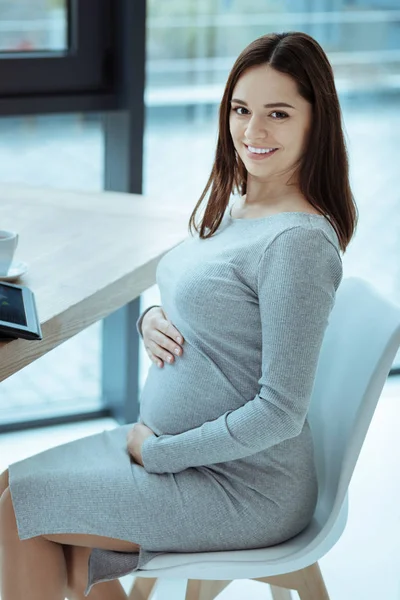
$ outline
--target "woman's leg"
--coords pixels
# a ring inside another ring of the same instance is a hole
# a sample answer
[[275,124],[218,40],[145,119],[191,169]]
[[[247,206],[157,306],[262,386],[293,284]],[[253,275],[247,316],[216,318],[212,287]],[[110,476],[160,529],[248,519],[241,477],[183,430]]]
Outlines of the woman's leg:
[[[80,546],[87,548],[101,548],[120,551],[128,551],[137,552],[140,547],[136,544],[115,539],[91,535],[65,534],[56,534],[49,536],[39,536],[25,540],[19,539],[10,491],[8,487],[2,494],[0,501],[0,592],[1,600],[24,600],[28,598],[32,600],[64,600],[69,592],[77,594],[81,592],[81,586],[76,590],[69,589],[67,563],[63,545]],[[108,600],[114,600],[110,593],[115,591],[115,600],[124,600],[127,595],[121,596],[121,587],[112,582],[113,586],[107,586],[107,596]],[[93,587],[88,598],[95,600],[103,600],[105,594],[100,592],[100,585],[105,589],[107,581]],[[82,590],[82,597],[86,584],[86,580]]]
[[[92,548],[88,548],[81,546],[63,545],[62,546],[66,563],[67,573],[67,593],[66,597],[70,600],[84,600],[89,597],[89,600],[127,600],[127,596],[119,580],[118,579],[108,582],[100,583],[93,587],[91,591],[87,597],[83,596],[87,584],[88,568],[88,561]],[[8,469],[0,474],[0,498],[9,485],[9,478]]]
[[64,600],[67,581],[66,565],[62,547],[41,537],[37,537],[23,541],[19,540],[11,498],[10,491],[8,487],[3,493],[0,500],[0,595],[2,600],[22,600],[26,598],[33,600]]
[[118,579],[107,582],[102,582],[94,585],[87,597],[84,596],[84,591],[87,585],[88,567],[89,556],[92,548],[80,546],[63,545],[63,549],[65,557],[67,569],[68,583],[66,597],[70,600],[105,600],[127,600],[127,596],[122,585]]

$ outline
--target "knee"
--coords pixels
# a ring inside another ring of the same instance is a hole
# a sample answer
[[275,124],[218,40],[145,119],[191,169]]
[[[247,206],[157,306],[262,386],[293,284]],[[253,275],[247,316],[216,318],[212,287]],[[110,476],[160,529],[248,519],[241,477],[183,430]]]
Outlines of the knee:
[[9,473],[8,468],[7,470],[0,474],[0,498],[5,490],[9,487]]

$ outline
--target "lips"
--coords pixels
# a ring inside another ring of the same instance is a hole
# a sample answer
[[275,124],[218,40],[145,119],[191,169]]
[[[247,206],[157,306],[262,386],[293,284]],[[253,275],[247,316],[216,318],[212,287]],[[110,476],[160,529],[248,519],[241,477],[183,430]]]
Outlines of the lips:
[[275,154],[278,149],[274,149],[273,151],[262,153],[256,153],[249,150],[248,146],[245,143],[246,153],[249,158],[253,160],[264,160],[271,157]]
[[[260,149],[264,149],[267,147],[262,147],[252,146],[253,148]],[[246,148],[249,152],[251,152],[249,148],[249,145],[245,144],[244,144]],[[274,148],[274,151],[278,149],[276,148]],[[268,154],[267,152],[266,154]]]

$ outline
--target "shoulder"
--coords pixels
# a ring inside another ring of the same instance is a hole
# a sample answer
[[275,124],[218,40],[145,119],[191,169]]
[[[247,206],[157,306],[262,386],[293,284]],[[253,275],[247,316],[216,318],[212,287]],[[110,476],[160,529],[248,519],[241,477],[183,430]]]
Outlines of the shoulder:
[[313,223],[288,226],[275,233],[262,252],[259,263],[259,275],[274,274],[277,278],[286,275],[303,279],[303,281],[315,279],[324,279],[332,281],[336,289],[339,284],[343,275],[342,261],[339,248],[336,242],[337,237],[331,234],[330,229],[334,229],[328,224],[321,227]]
[[297,223],[287,226],[276,231],[266,246],[265,251],[272,247],[286,247],[289,249],[303,248],[312,250],[312,248],[320,246],[323,247],[331,246],[338,256],[339,260],[341,260],[339,244],[336,233],[332,226],[326,219],[316,222],[309,220],[305,223]]

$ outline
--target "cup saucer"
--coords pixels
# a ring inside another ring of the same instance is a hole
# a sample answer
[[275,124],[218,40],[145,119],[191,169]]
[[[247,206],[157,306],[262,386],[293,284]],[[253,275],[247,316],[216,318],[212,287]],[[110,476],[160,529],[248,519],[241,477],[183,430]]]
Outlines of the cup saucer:
[[22,275],[27,271],[28,267],[27,263],[22,261],[13,261],[8,271],[7,275],[0,275],[0,280],[5,281],[12,281],[16,279]]

